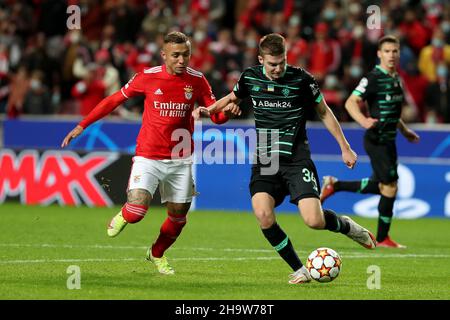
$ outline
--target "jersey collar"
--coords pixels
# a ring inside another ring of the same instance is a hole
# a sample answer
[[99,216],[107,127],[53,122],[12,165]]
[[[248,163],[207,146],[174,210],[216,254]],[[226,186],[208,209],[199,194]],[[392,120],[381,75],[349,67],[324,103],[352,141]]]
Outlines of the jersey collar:
[[375,65],[377,66],[375,67],[383,73],[389,76],[394,77],[398,74],[396,72],[393,74],[392,75],[390,74],[389,73],[386,69],[383,68],[379,65]]
[[163,65],[162,63],[162,70],[164,74],[170,77],[175,77],[184,76],[186,73],[186,71],[181,74],[170,74],[167,70],[165,62]]
[[[272,80],[267,76],[266,71],[264,65],[262,65],[262,67],[263,75],[267,77],[265,78],[267,78],[272,81],[276,81],[274,80]],[[285,64],[285,66],[284,70],[279,79],[283,78],[286,73],[287,67],[289,65]]]

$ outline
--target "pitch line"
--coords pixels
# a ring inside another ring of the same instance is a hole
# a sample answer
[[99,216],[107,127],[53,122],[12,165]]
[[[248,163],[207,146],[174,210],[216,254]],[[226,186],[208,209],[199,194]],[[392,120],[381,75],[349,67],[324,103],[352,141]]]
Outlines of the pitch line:
[[[110,259],[90,258],[85,259],[47,259],[13,260],[0,260],[0,264],[18,264],[41,263],[68,263],[91,262],[119,262],[142,261],[147,261],[143,258],[130,258]],[[223,257],[219,258],[209,257],[203,258],[171,258],[170,261],[238,261],[261,260],[272,260],[279,259],[279,257],[255,257],[251,258],[245,257],[231,258]]]
[[[0,265],[11,264],[22,264],[55,263],[72,263],[95,262],[123,262],[146,261],[142,258],[130,258],[110,259],[88,258],[86,259],[52,259],[8,260],[0,260]],[[217,258],[219,257],[189,258],[171,258],[170,261],[242,261],[267,260],[280,260],[278,256],[273,257],[239,257],[235,258],[225,257]],[[370,255],[364,256],[360,255],[354,256],[346,256],[342,258],[344,259],[378,258],[450,258],[450,255],[423,255],[409,254],[405,255],[397,254],[392,255]]]
[[[423,254],[401,253],[389,253],[385,251],[382,253],[377,252],[369,253],[360,253],[353,251],[345,251],[339,250],[340,255],[344,259],[381,258],[450,258],[450,254]],[[133,250],[146,250],[148,246],[138,246],[94,245],[80,245],[58,244],[47,244],[49,243],[39,244],[0,243],[0,247],[23,247],[46,248],[65,248],[72,249],[79,248],[85,249],[87,248],[94,249]],[[138,261],[143,260],[138,258],[105,259],[93,258],[85,259],[52,259],[8,260],[0,260],[0,264],[23,263],[43,263],[60,262],[64,263],[71,262],[115,262]],[[175,251],[183,251],[190,250],[199,251],[232,252],[255,253],[274,253],[273,249],[254,249],[232,248],[219,248],[197,247],[176,247],[169,249]],[[200,261],[234,261],[267,260],[279,259],[278,255],[268,257],[221,257],[223,258],[207,257],[175,258],[171,258],[171,260]],[[311,251],[301,250],[295,250],[301,254],[309,254]]]
[[[22,264],[55,263],[71,263],[94,262],[124,262],[145,261],[145,258],[127,258],[113,259],[91,258],[87,258],[83,259],[51,259],[7,260],[0,260],[0,265],[13,264]],[[268,260],[279,260],[279,256],[272,256],[268,257],[203,257],[171,258],[170,261],[243,261]],[[424,255],[416,254],[375,254],[371,255],[351,255],[343,256],[343,259],[351,259],[374,258],[378,259],[383,258],[450,258],[450,255],[438,255],[422,254]]]
[[[148,246],[128,246],[106,245],[81,245],[59,244],[31,244],[9,243],[0,243],[0,247],[24,247],[47,248],[67,248],[71,249],[76,248],[102,249],[115,249],[124,250],[133,249],[137,250],[148,249]],[[249,252],[274,252],[270,249],[253,249],[231,248],[215,248],[193,247],[177,247],[175,248],[171,248],[171,250],[189,250],[206,251],[210,251]]]

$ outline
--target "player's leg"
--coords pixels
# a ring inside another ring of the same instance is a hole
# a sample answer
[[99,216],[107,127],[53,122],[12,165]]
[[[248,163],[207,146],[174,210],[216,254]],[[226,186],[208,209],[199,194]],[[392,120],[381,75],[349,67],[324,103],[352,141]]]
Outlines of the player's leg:
[[397,192],[397,181],[389,183],[380,183],[381,197],[378,206],[379,215],[378,219],[377,240],[378,244],[376,245],[381,247],[400,248],[406,248],[406,246],[400,244],[392,240],[389,236],[389,231],[391,226],[393,215],[393,209],[396,196]]
[[306,225],[314,229],[326,229],[335,232],[343,233],[355,241],[367,248],[375,248],[374,236],[366,229],[359,225],[350,218],[346,216],[339,216],[331,210],[327,209],[323,210],[320,202],[318,193],[319,187],[317,183],[318,179],[317,171],[313,161],[309,159],[301,160],[296,166],[288,167],[284,169],[283,174],[284,179],[288,182],[291,199],[291,203],[296,204]]
[[154,263],[160,273],[168,275],[174,274],[175,272],[171,265],[168,263],[167,258],[164,254],[169,247],[173,245],[182,231],[187,221],[186,217],[191,203],[177,203],[167,202],[167,212],[168,216],[160,227],[160,232],[158,238],[148,250],[147,253],[147,259]]
[[388,235],[393,215],[393,208],[397,191],[397,181],[390,183],[380,183],[380,188],[382,192],[380,200],[378,206],[379,215],[378,220],[377,241],[382,242]]
[[163,254],[177,239],[186,223],[186,216],[190,207],[190,203],[176,203],[168,202],[167,204],[168,216],[161,226],[159,235],[156,241],[147,251],[147,259],[154,263],[160,273],[167,275],[171,275],[175,273],[174,269],[168,262],[167,257]]
[[110,237],[114,237],[118,235],[125,227],[129,223],[136,223],[143,219],[147,211],[152,198],[151,194],[147,190],[141,189],[134,189],[128,191],[127,196],[127,202],[123,206],[119,212],[113,217],[108,226],[107,232]]
[[127,201],[121,209],[119,213],[114,216],[108,226],[107,232],[110,237],[115,237],[123,230],[128,223],[136,223],[143,219],[147,211],[153,195],[158,185],[159,180],[158,175],[158,169],[151,160],[140,157],[133,157],[133,164],[128,184]]
[[282,203],[288,191],[283,184],[279,174],[273,175],[266,175],[261,173],[261,168],[255,165],[252,169],[252,174],[249,187],[252,198],[252,203],[253,211],[257,219],[262,232],[264,236],[271,245],[278,253],[281,257],[291,268],[294,272],[290,276],[289,284],[298,284],[308,282],[312,279],[303,265],[293,247],[292,242],[276,221],[274,210],[275,207]]
[[341,231],[348,232],[348,224],[344,221],[339,221],[340,218],[331,211],[323,214],[318,191],[319,190],[317,170],[312,160],[309,159],[300,161],[296,166],[283,167],[283,176],[289,187],[289,192],[291,196],[290,202],[298,206],[301,215],[306,225],[314,229],[327,229],[338,232]]
[[388,234],[391,226],[393,215],[393,209],[397,191],[398,172],[397,171],[397,152],[395,142],[393,141],[388,142],[375,146],[370,145],[370,140],[366,144],[366,150],[368,153],[370,158],[375,180],[379,180],[379,187],[381,196],[379,201],[378,208],[379,214],[378,221],[377,236],[378,246],[382,247],[405,248],[405,246],[401,245],[390,239]]
[[168,248],[172,246],[181,233],[187,222],[187,214],[190,208],[193,195],[193,186],[192,167],[191,163],[187,163],[182,161],[171,163],[167,164],[166,173],[160,184],[161,202],[166,203],[167,213],[167,217],[161,226],[159,236],[147,252],[147,259],[153,262],[160,273],[169,275],[175,272],[168,262],[164,254]]
[[372,249],[376,247],[375,238],[371,232],[358,224],[349,217],[337,215],[333,210],[327,209],[322,209],[319,199],[312,197],[310,198],[302,198],[298,203],[298,207],[301,215],[306,225],[314,229],[326,229],[333,232],[338,232],[343,234],[368,249]]
[[[335,177],[331,176],[325,176],[322,183],[323,185],[321,190],[320,201],[323,203],[327,198],[331,196],[335,193],[340,191],[344,191],[365,194],[380,194],[379,184],[377,179],[369,178],[365,178],[361,180],[349,181],[343,181],[339,180]],[[364,137],[364,147],[366,152],[369,156],[371,160],[371,164],[373,169],[373,161],[377,161],[377,159],[385,157],[385,150],[384,146],[373,142],[367,134]]]
[[328,198],[337,192],[344,191],[356,193],[367,194],[380,194],[380,190],[377,182],[370,178],[365,178],[360,180],[350,181],[343,181],[339,180],[335,177],[331,176],[323,176],[323,185],[321,190],[320,199],[322,203]]
[[305,283],[311,281],[311,277],[303,265],[294,249],[291,241],[285,232],[281,228],[276,221],[275,214],[274,215],[275,200],[272,196],[264,192],[258,192],[252,196],[252,204],[253,210],[263,234],[271,245],[288,265],[289,265],[294,272],[290,276],[289,284],[294,284]]

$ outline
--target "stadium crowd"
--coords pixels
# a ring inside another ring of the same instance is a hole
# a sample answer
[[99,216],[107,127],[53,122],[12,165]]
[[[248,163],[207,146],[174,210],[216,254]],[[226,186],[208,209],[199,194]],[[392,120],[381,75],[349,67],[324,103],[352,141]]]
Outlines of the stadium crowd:
[[[288,47],[288,63],[304,67],[315,76],[328,103],[340,121],[351,121],[343,106],[346,99],[364,74],[372,69],[376,63],[377,40],[384,34],[396,35],[401,40],[401,52],[399,72],[402,78],[408,105],[404,112],[405,122],[450,123],[450,77],[448,73],[450,62],[450,2],[443,0],[378,0],[363,1],[355,0],[188,0],[159,1],[154,0],[4,0],[0,3],[0,112],[10,117],[17,117],[23,114],[70,114],[85,115],[103,98],[121,88],[136,72],[162,63],[159,53],[163,34],[170,30],[179,30],[191,36],[193,49],[191,66],[205,74],[218,98],[229,92],[243,69],[258,63],[256,59],[259,39],[266,33],[277,32],[286,36]],[[116,114],[126,117],[141,114],[143,106],[142,98],[130,99]],[[71,30],[66,26],[71,13],[66,11],[71,4],[80,9],[80,28]],[[375,4],[380,10],[380,28],[369,29],[367,21],[373,14],[366,9]],[[252,108],[244,108],[244,116],[248,116]]]

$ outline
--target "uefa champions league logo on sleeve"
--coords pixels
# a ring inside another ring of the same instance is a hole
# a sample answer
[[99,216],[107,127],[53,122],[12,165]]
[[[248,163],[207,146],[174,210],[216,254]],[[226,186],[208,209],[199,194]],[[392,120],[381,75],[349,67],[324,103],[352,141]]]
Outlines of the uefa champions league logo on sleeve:
[[[398,181],[398,191],[394,207],[394,216],[398,218],[409,219],[414,219],[422,217],[428,214],[430,210],[430,205],[426,202],[420,199],[413,197],[415,190],[415,180],[413,172],[406,166],[399,164],[398,169],[399,180]],[[357,215],[370,218],[374,218],[378,217],[378,205],[380,197],[378,194],[355,203],[353,209]]]

